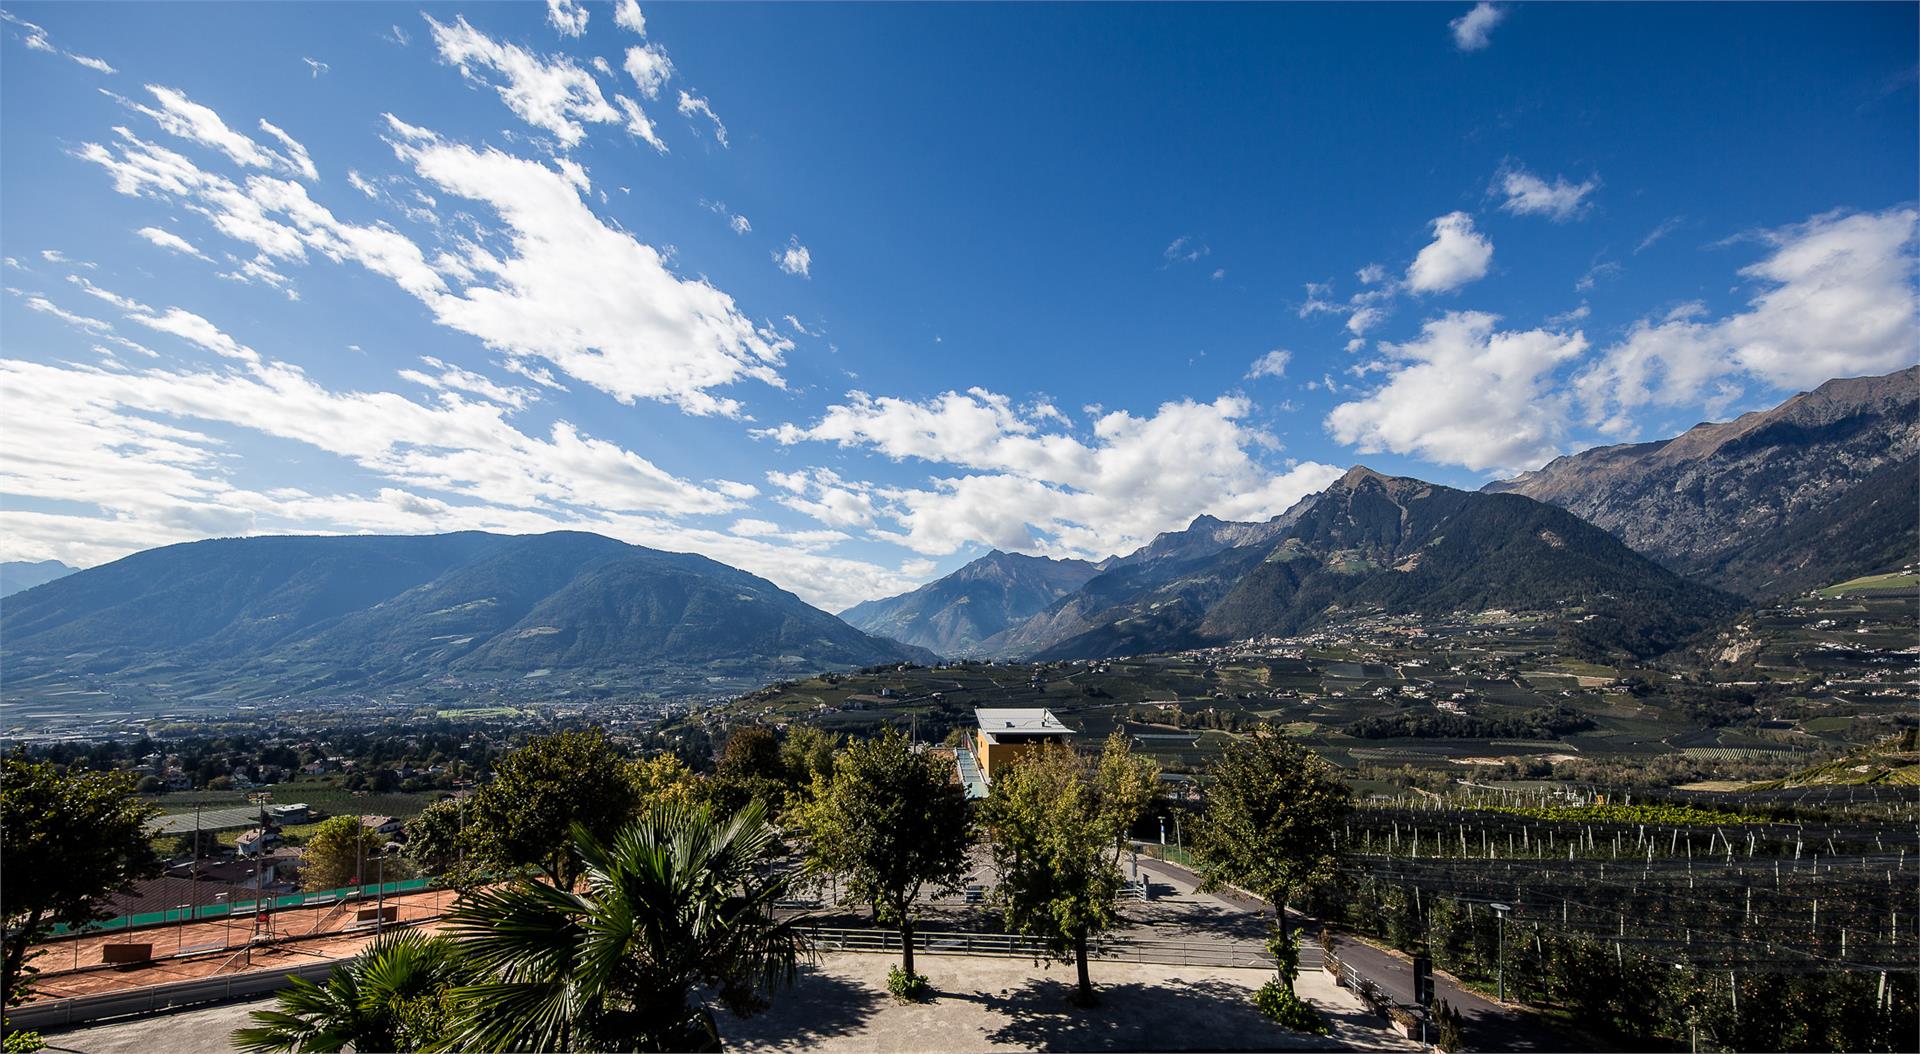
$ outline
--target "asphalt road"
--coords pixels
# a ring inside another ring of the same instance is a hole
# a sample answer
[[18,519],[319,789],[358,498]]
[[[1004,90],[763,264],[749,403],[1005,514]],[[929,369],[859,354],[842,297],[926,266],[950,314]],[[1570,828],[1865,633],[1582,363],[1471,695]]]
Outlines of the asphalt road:
[[[1480,1051],[1551,1052],[1585,1050],[1590,1044],[1553,1027],[1536,1014],[1522,1007],[1499,1003],[1465,989],[1446,976],[1435,973],[1436,1002],[1443,999],[1462,1014],[1469,1048]],[[1357,940],[1339,939],[1335,950],[1341,959],[1400,1003],[1413,1003],[1411,965],[1405,958]],[[1139,869],[1184,891],[1196,886],[1196,875],[1177,864],[1142,858]],[[1319,965],[1317,938],[1320,928],[1318,921],[1290,911],[1290,918],[1303,935],[1302,968]],[[1246,912],[1264,916],[1272,911],[1264,901],[1227,891],[1212,894],[1212,898]]]

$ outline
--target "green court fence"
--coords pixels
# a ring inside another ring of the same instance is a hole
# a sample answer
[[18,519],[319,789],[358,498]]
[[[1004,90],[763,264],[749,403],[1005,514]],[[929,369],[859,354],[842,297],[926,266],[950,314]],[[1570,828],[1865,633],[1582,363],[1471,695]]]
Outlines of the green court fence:
[[[433,878],[416,878],[400,881],[240,900],[229,898],[216,903],[199,905],[184,905],[161,911],[118,916],[86,925],[78,930],[82,933],[109,932],[232,917],[249,916],[262,912],[329,905],[351,898],[365,899],[382,895],[417,892],[435,887]],[[55,925],[53,936],[64,936],[73,931],[63,925]]]

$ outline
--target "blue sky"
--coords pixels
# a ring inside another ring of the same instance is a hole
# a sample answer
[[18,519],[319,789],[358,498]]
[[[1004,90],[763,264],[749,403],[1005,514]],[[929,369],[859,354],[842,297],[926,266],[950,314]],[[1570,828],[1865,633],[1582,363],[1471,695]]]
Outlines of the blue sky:
[[1911,5],[651,5],[6,4],[0,30],[0,413],[0,556],[93,564],[160,543],[247,533],[585,529],[744,566],[831,610],[926,581],[993,547],[1098,558],[1209,513],[1243,520],[1274,515],[1356,463],[1469,488],[1598,443],[1654,438],[1771,403],[1833,376],[1888,372],[1916,360],[1916,9]]

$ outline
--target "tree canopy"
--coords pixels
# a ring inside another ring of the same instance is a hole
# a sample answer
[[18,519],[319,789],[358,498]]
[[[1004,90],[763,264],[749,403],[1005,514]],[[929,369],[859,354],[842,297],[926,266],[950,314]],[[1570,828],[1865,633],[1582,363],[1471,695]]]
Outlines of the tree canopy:
[[578,823],[596,838],[607,839],[640,812],[641,796],[628,761],[598,728],[562,732],[538,738],[499,759],[494,766],[495,778],[468,799],[465,825],[471,848],[484,864],[502,871],[537,866],[556,886],[569,886],[575,876],[570,829]]
[[8,866],[4,884],[5,933],[0,998],[9,1007],[25,998],[25,980],[35,971],[28,961],[29,948],[45,939],[55,924],[76,928],[102,917],[99,901],[109,894],[130,888],[135,880],[156,873],[159,867],[145,825],[158,809],[133,797],[134,779],[128,772],[60,772],[53,765],[15,753],[0,763],[0,824]]
[[1307,884],[1330,874],[1337,859],[1336,834],[1349,806],[1349,790],[1334,767],[1317,754],[1293,743],[1270,728],[1234,740],[1210,769],[1206,804],[1190,843],[1200,867],[1204,890],[1233,884],[1263,897],[1275,907],[1279,940],[1292,945],[1286,908],[1293,895]]
[[994,894],[1009,929],[1041,938],[1054,957],[1075,962],[1078,973],[1078,1001],[1085,1005],[1094,1000],[1087,964],[1087,939],[1113,926],[1119,918],[1115,900],[1123,879],[1116,861],[1124,833],[1148,803],[1159,771],[1156,762],[1133,755],[1123,734],[1109,738],[1097,767],[1065,747],[1049,746],[1020,758],[1012,767],[996,775],[981,817],[992,838],[995,864],[1001,878]]
[[924,888],[952,889],[967,871],[971,813],[962,787],[955,781],[950,758],[915,750],[905,737],[889,727],[876,738],[848,746],[831,766],[831,776],[815,768],[810,797],[794,814],[807,840],[810,867],[845,877],[847,893],[874,907],[878,920],[899,927],[903,942],[902,969],[910,976],[914,971],[913,944],[914,902]]

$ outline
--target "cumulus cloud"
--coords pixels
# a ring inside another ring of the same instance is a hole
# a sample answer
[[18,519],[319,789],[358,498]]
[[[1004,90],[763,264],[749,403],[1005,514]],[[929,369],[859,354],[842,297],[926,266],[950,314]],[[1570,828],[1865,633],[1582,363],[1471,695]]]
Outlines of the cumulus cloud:
[[1590,208],[1589,196],[1601,185],[1597,175],[1579,183],[1570,183],[1562,176],[1556,176],[1551,183],[1519,166],[1507,166],[1495,178],[1494,191],[1504,196],[1499,208],[1515,215],[1540,215],[1559,223],[1583,216]]
[[1585,335],[1544,330],[1496,331],[1497,316],[1480,312],[1452,312],[1425,324],[1419,337],[1401,344],[1380,343],[1385,382],[1364,397],[1337,405],[1324,421],[1331,436],[1366,453],[1391,452],[1476,470],[1516,471],[1533,468],[1560,453],[1568,415],[1568,399],[1555,387],[1554,372],[1586,352]]
[[614,7],[614,18],[616,25],[642,36],[646,36],[646,25],[643,12],[636,0],[616,0]]
[[782,249],[773,252],[773,258],[780,270],[788,274],[803,277],[810,277],[811,254],[808,248],[798,242],[797,236],[790,236],[789,243]]
[[1493,252],[1492,242],[1475,229],[1471,215],[1457,210],[1432,221],[1434,240],[1422,249],[1406,272],[1406,282],[1409,289],[1423,293],[1452,291],[1483,277],[1488,271]]
[[492,85],[508,108],[528,124],[551,133],[565,146],[575,146],[585,135],[583,123],[621,124],[624,116],[605,97],[593,75],[565,55],[540,56],[518,46],[494,40],[470,25],[461,15],[449,26],[425,15],[441,59],[458,67],[463,77],[478,83]]
[[579,37],[585,33],[589,20],[589,12],[585,4],[576,0],[547,0],[547,16],[549,24],[553,26],[557,32],[570,37]]
[[623,66],[641,92],[649,99],[658,99],[661,90],[674,73],[674,67],[666,52],[656,44],[650,44],[628,47]]
[[[774,480],[802,500],[787,504],[842,528],[873,524],[869,533],[932,555],[951,553],[970,543],[1063,556],[1103,556],[1131,550],[1163,531],[1181,528],[1202,511],[1237,519],[1267,519],[1339,476],[1340,469],[1306,461],[1278,474],[1255,462],[1248,449],[1270,445],[1271,437],[1243,423],[1252,404],[1232,395],[1208,403],[1169,401],[1147,418],[1119,410],[1100,414],[1086,438],[1056,429],[1058,410],[1019,409],[1004,395],[976,388],[920,401],[853,393],[811,426],[785,425],[761,433],[785,445],[818,441],[961,470],[964,474],[935,476],[925,488],[866,489],[812,474]],[[839,503],[833,514],[815,513],[814,504]]]
[[1250,380],[1263,377],[1282,378],[1293,355],[1289,350],[1275,349],[1263,355],[1254,361],[1246,377]]
[[1475,51],[1484,49],[1490,45],[1490,33],[1506,17],[1506,10],[1486,0],[1482,0],[1465,14],[1448,23],[1457,49],[1464,51]]
[[1917,210],[1899,207],[1877,213],[1835,212],[1758,235],[1772,253],[1739,272],[1760,288],[1744,309],[1715,319],[1701,303],[1684,304],[1659,317],[1641,319],[1577,379],[1576,386],[1590,421],[1613,433],[1631,432],[1633,411],[1646,405],[1679,406],[1701,398],[1725,404],[1750,381],[1775,389],[1808,389],[1830,378],[1885,373],[1915,363],[1920,345],[1920,301],[1915,297]]

